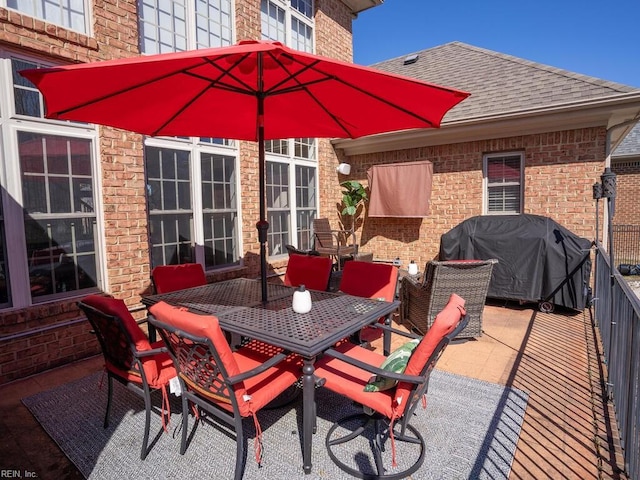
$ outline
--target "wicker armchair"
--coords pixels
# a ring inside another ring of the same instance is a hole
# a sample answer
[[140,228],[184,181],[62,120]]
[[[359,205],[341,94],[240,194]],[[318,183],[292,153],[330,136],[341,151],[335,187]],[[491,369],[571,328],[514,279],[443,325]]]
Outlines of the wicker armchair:
[[493,266],[498,262],[494,259],[489,260],[435,261],[427,261],[424,277],[421,282],[409,276],[403,277],[401,285],[401,317],[402,323],[422,334],[426,333],[431,326],[438,312],[443,309],[452,293],[455,293],[466,299],[466,308],[470,323],[456,338],[476,338],[482,335],[482,315],[492,273]]

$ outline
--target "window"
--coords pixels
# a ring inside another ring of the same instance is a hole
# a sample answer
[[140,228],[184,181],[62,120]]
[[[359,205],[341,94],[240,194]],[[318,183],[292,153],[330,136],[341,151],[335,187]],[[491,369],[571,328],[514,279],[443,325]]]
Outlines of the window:
[[139,0],[140,31],[141,52],[148,54],[163,53],[203,48],[224,46],[232,44],[232,17],[231,0]]
[[151,256],[152,268],[159,265],[189,263],[195,262],[195,255],[193,249],[193,215],[191,196],[190,153],[185,151],[147,147],[145,151],[145,162],[147,174],[147,186],[149,213],[149,232],[151,247]]
[[303,249],[310,249],[312,245],[312,236],[311,225],[317,211],[316,178],[317,166],[315,160],[315,139],[309,138],[296,138],[298,139],[280,140],[266,142],[265,148],[267,152],[266,176],[267,218],[269,225],[268,237],[269,255],[278,255],[286,253],[285,245],[291,244]]
[[[84,291],[92,291],[100,286],[100,262],[95,195],[96,161],[94,151],[97,131],[84,124],[61,121],[44,120],[43,98],[32,84],[18,74],[19,70],[42,66],[32,61],[3,54],[0,50],[0,76],[13,79],[11,86],[0,99],[7,100],[0,105],[0,128],[6,141],[0,151],[2,175],[3,204],[0,213],[0,306],[20,307]],[[4,232],[10,231],[13,235],[5,237]]]
[[[311,138],[271,140],[264,143],[267,154],[267,218],[270,224],[268,234],[269,255],[278,255],[286,253],[285,245],[291,244],[301,249],[308,249],[312,247],[311,224],[316,215],[318,199],[316,193],[317,175],[316,152],[316,140]],[[314,50],[313,37],[314,25],[312,0],[261,0],[261,18],[262,38],[282,42],[293,48],[310,53]]]
[[233,264],[237,263],[239,257],[238,238],[239,233],[238,226],[235,163],[235,157],[215,154],[203,153],[201,157],[201,176],[204,235],[204,248],[205,266],[210,267],[215,267]]
[[509,153],[496,155],[492,154],[484,156],[484,163],[485,205],[484,210],[486,214],[517,214],[522,213],[522,173],[524,161],[524,157],[522,153]]
[[235,148],[221,147],[204,139],[187,139],[180,144],[173,139],[148,139],[145,154],[147,189],[149,212],[149,234],[152,266],[195,262],[204,264],[206,269],[223,267],[238,264],[240,255],[237,199],[236,156]]
[[316,181],[315,177],[316,173],[316,168],[303,166],[296,166],[296,173],[295,177],[296,185],[296,205],[297,235],[297,247],[303,250],[309,250],[313,247],[312,236],[312,224],[316,214],[316,206],[317,202],[316,195]]
[[7,0],[7,7],[13,9],[17,10],[27,15],[86,34],[89,31],[88,26],[87,3],[83,0]]
[[279,41],[295,49],[311,53],[313,52],[313,5],[312,0],[261,0],[261,27],[262,39]]
[[[241,234],[239,227],[236,171],[238,158],[236,142],[228,139],[176,137],[145,140],[145,155],[149,218],[149,235],[152,266],[193,262],[201,263],[208,269],[239,264]],[[231,0],[139,0],[141,48],[144,53],[152,54],[231,45],[233,37]]]
[[9,296],[9,290],[7,270],[6,247],[6,243],[4,223],[4,218],[2,210],[2,202],[0,197],[0,308],[2,308],[10,305]]

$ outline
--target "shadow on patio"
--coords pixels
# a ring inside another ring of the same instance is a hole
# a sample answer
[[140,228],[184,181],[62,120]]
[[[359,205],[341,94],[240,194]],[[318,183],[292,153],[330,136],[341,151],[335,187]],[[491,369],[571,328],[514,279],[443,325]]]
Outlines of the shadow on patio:
[[[494,303],[485,307],[483,333],[479,339],[450,345],[437,365],[439,369],[478,379],[514,387],[529,392],[528,404],[510,479],[541,478],[566,478],[571,479],[624,478],[619,467],[623,464],[611,405],[603,403],[600,351],[588,309],[581,313],[558,312],[544,315],[528,307],[511,304],[504,306]],[[34,472],[41,478],[83,478],[38,424],[20,400],[35,393],[84,376],[101,368],[102,357],[98,356],[0,387],[0,404],[4,413],[0,421],[3,433],[1,451],[3,462],[2,469],[15,469]]]

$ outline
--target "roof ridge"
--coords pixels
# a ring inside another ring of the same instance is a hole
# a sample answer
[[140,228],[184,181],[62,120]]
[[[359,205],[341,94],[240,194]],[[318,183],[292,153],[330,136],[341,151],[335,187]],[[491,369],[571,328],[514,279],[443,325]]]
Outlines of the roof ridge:
[[509,61],[541,70],[575,80],[580,80],[598,86],[618,90],[622,87],[624,89],[637,89],[637,87],[607,80],[571,71],[557,67],[511,55],[458,41],[454,41],[443,45],[452,45],[474,51],[489,55]]
[[419,50],[412,52],[405,53],[401,55],[383,60],[370,65],[369,66],[375,68],[376,65],[389,63],[394,60],[402,58],[403,59],[409,56],[423,53],[429,51],[429,52],[438,50],[452,44],[460,43],[462,42],[453,41],[444,44],[431,47]]

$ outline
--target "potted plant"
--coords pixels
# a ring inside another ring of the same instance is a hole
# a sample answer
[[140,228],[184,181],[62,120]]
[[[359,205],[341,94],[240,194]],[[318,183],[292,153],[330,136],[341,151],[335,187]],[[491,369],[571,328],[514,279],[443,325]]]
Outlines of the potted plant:
[[342,196],[342,202],[341,219],[344,229],[348,229],[346,219],[350,219],[350,230],[355,233],[358,221],[358,217],[362,211],[365,203],[368,199],[368,195],[364,186],[359,181],[354,180],[342,182],[340,185],[343,187]]

